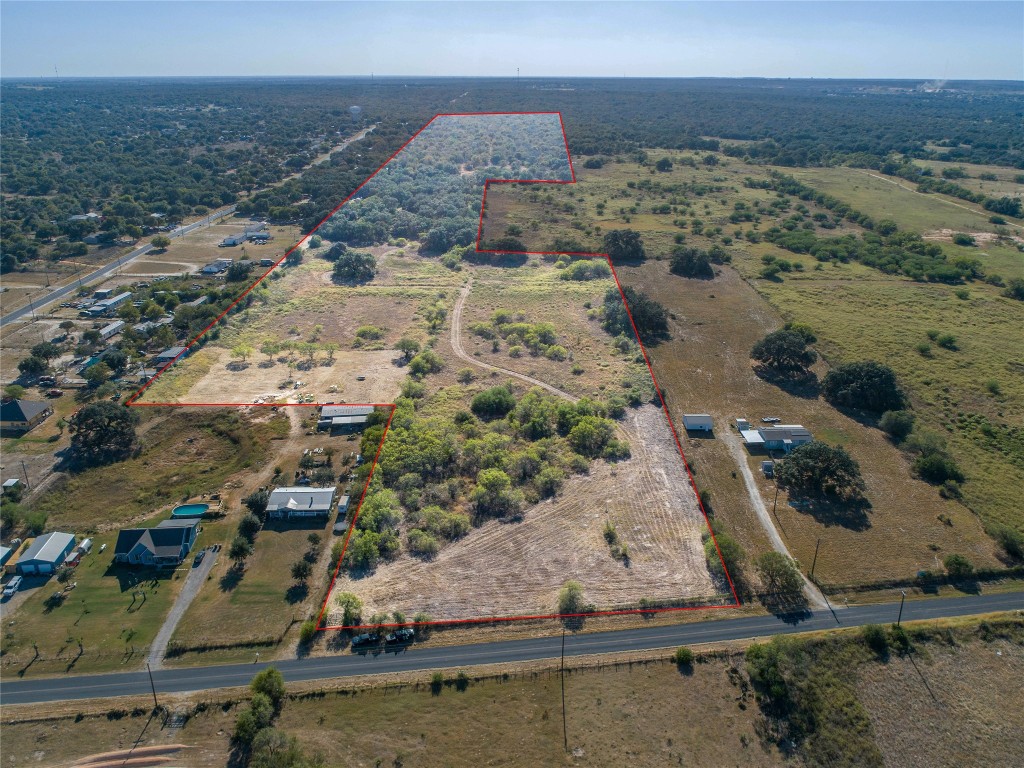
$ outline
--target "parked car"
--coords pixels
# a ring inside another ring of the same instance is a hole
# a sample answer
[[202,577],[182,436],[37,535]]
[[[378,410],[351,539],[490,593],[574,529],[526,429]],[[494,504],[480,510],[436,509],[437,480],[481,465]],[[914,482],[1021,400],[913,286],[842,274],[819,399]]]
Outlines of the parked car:
[[353,637],[351,643],[353,647],[361,647],[375,645],[379,644],[381,638],[378,633],[364,633]]
[[409,628],[401,628],[385,636],[385,644],[402,644],[411,643],[415,636],[415,632]]
[[8,598],[14,595],[18,590],[23,580],[23,576],[16,575],[6,585],[3,590],[3,597]]
[[63,390],[54,388],[47,391],[47,397],[52,398],[58,398],[63,396],[64,394]]
[[204,559],[206,553],[206,549],[201,549],[196,555],[193,562],[193,567],[198,567]]

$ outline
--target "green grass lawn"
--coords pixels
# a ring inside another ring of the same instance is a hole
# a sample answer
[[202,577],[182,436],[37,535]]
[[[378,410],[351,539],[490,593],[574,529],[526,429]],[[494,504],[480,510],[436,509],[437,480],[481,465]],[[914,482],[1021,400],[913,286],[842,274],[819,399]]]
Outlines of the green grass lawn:
[[[191,561],[186,561],[181,570],[138,569],[112,565],[116,532],[94,536],[92,553],[83,557],[70,581],[78,584],[58,607],[49,608],[46,601],[63,586],[53,577],[25,601],[4,628],[2,667],[5,676],[95,672],[143,665],[148,649],[179,591]],[[39,658],[34,660],[34,643],[38,646]],[[106,552],[98,551],[106,543]]]

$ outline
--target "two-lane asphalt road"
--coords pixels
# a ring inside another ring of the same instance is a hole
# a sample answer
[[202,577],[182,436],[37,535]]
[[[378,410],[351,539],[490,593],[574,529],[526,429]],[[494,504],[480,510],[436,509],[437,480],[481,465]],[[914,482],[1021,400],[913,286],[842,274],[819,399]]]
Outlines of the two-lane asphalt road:
[[[565,649],[567,657],[651,649],[703,643],[766,637],[773,635],[895,622],[900,603],[886,603],[843,608],[833,613],[819,610],[801,619],[788,621],[772,616],[757,616],[566,636]],[[335,656],[277,661],[273,663],[290,683],[360,675],[522,662],[559,657],[562,637],[550,637],[456,646],[425,646],[404,651],[360,654],[345,652]],[[0,683],[0,702],[6,705],[129,695],[146,695],[151,692],[146,671],[33,679],[10,679],[9,672]],[[158,692],[177,693],[246,685],[254,674],[270,664],[260,663],[156,670],[152,675]],[[1016,593],[907,601],[903,611],[903,621],[943,618],[1010,610],[1024,611],[1024,593]]]
[[[45,296],[34,300],[24,307],[18,309],[0,318],[0,328],[11,322],[17,321],[30,313],[38,311],[89,283],[107,275],[153,249],[151,243],[146,243],[114,261],[67,285],[56,288]],[[166,234],[171,239],[179,238],[201,227],[209,224],[234,212],[236,207],[232,205],[218,210],[195,222],[179,227]]]

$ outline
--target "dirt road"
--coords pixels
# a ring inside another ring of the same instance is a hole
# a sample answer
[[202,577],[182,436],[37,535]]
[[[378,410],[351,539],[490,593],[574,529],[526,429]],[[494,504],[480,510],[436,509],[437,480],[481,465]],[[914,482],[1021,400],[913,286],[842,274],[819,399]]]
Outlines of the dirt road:
[[[727,423],[720,428],[723,439],[743,478],[751,504],[773,548],[787,557],[792,557],[786,545],[783,541],[764,503],[746,458],[745,452],[739,442],[739,437],[730,431]],[[818,588],[801,573],[804,583],[804,594],[815,609],[828,609],[829,605]]]
[[451,328],[451,344],[455,353],[461,360],[486,370],[495,371],[516,378],[543,389],[557,396],[568,400],[574,403],[580,399],[570,394],[536,378],[484,362],[470,355],[466,352],[462,343],[462,313],[473,284],[473,279],[471,275],[461,290],[453,310]]

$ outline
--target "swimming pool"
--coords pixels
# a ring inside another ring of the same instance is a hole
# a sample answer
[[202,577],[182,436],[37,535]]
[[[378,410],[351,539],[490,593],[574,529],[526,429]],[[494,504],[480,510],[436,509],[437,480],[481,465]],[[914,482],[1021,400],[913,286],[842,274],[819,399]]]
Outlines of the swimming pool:
[[209,505],[205,503],[195,503],[193,504],[179,505],[172,510],[172,517],[185,518],[200,517],[209,509]]

